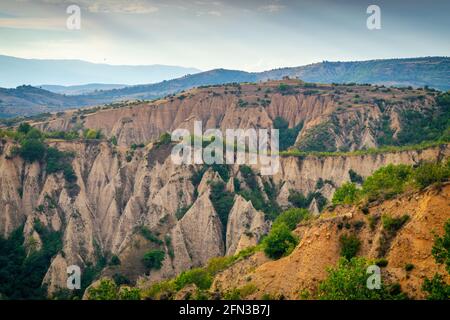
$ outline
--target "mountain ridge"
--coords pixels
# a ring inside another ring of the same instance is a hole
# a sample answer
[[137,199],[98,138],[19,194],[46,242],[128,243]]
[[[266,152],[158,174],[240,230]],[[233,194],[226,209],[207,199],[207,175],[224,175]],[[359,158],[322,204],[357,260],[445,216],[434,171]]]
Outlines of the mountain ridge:
[[[31,115],[42,112],[60,111],[66,108],[73,108],[115,102],[123,100],[152,100],[177,93],[197,87],[237,83],[265,81],[269,79],[280,80],[287,77],[298,78],[308,82],[329,83],[362,83],[379,84],[388,86],[419,87],[429,87],[444,90],[450,89],[450,57],[424,57],[422,58],[388,59],[373,60],[354,62],[324,62],[300,67],[276,69],[258,73],[251,73],[237,70],[217,69],[198,73],[156,83],[130,86],[124,88],[92,92],[88,94],[72,96],[72,100],[68,102],[65,96],[60,97],[61,101],[55,102],[50,101],[46,103],[44,94],[40,101],[26,100],[28,107],[22,108],[23,101],[18,101],[0,92],[0,115],[6,116]],[[38,111],[32,109],[37,107]]]

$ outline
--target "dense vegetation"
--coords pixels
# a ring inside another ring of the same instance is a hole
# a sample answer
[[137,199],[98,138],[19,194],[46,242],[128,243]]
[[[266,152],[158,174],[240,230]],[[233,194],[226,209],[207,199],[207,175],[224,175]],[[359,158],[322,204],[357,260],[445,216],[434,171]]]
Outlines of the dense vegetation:
[[158,270],[161,269],[163,260],[165,256],[165,252],[161,250],[151,250],[147,252],[146,252],[143,258],[143,262],[147,269],[154,269]]
[[279,150],[282,151],[286,150],[290,147],[294,145],[297,137],[303,126],[303,123],[301,123],[292,128],[289,128],[289,124],[284,118],[280,117],[276,117],[273,123],[274,128],[279,130]]
[[297,224],[310,217],[308,210],[296,208],[294,209],[290,209],[282,213],[276,218],[268,235],[263,239],[262,244],[265,254],[272,259],[278,259],[291,253],[298,243],[298,238],[291,232],[296,228]]
[[141,300],[141,291],[137,288],[132,288],[125,286],[118,286],[113,279],[104,278],[100,280],[99,284],[89,288],[87,294],[88,300]]
[[[444,235],[441,237],[436,237],[434,245],[432,249],[432,254],[435,259],[436,263],[444,265],[448,274],[450,275],[450,218],[446,223],[444,227]],[[431,280],[427,278],[425,280],[422,289],[428,294],[427,298],[430,300],[450,300],[450,284],[446,283],[443,275],[436,273]]]
[[61,234],[50,230],[42,225],[39,221],[35,221],[35,229],[42,241],[42,246],[39,250],[36,246],[36,240],[31,240],[26,245],[24,244],[23,227],[13,231],[7,239],[0,238],[0,297],[4,299],[45,299],[47,294],[46,288],[42,286],[42,281],[50,265],[51,260],[62,248]]
[[206,290],[210,289],[214,275],[227,268],[238,261],[246,258],[262,248],[258,247],[250,247],[243,250],[233,256],[218,257],[210,259],[205,267],[199,268],[195,268],[185,271],[173,279],[158,282],[142,292],[142,297],[150,299],[173,299],[178,292],[187,286],[191,285],[195,285],[196,291],[191,295],[184,298],[189,299],[207,299],[211,298],[210,293]]
[[352,204],[362,200],[372,201],[378,199],[388,199],[409,189],[422,189],[434,183],[438,184],[448,180],[450,177],[450,161],[438,163],[424,162],[415,167],[406,165],[388,165],[377,170],[362,183],[362,188],[358,188],[354,183],[346,183],[337,189],[332,200],[334,204]]
[[388,285],[381,283],[381,289],[369,289],[367,286],[367,281],[370,275],[366,272],[368,268],[372,263],[361,256],[350,260],[342,257],[336,267],[328,269],[328,276],[324,281],[320,283],[317,298],[324,300],[379,300],[406,299],[405,295],[401,293],[399,285],[394,284]]

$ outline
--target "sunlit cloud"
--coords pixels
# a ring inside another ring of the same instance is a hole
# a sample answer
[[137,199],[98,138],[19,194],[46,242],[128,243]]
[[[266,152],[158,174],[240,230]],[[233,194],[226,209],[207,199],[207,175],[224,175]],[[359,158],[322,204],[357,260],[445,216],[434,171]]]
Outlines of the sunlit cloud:
[[267,12],[272,13],[278,12],[285,8],[286,7],[279,2],[281,1],[277,1],[277,0],[272,3],[267,5],[260,6],[258,9],[258,10]]
[[46,4],[55,5],[78,5],[82,8],[92,13],[114,13],[137,14],[145,14],[157,12],[159,8],[151,2],[147,0],[126,0],[128,1],[120,0],[20,0],[18,1],[34,3],[38,2]]
[[0,18],[0,28],[28,29],[41,30],[60,30],[66,28],[66,24],[65,19],[57,18]]

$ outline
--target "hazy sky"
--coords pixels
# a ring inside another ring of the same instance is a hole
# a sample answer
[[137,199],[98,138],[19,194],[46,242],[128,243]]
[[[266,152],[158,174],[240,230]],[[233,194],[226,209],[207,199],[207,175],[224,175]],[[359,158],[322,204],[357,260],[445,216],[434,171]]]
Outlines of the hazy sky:
[[[244,0],[225,1],[191,0],[187,1],[173,0],[0,0],[0,54],[29,58],[77,59],[114,64],[163,64],[187,66],[206,70],[219,67],[255,71],[287,66],[297,66],[324,60],[335,61],[362,60],[379,58],[450,55],[450,1],[387,0],[383,1],[349,0],[336,1],[324,0]],[[382,30],[368,30],[366,26],[367,8],[371,3],[381,7]],[[66,29],[67,8],[72,3],[81,7],[81,30],[70,30]]]

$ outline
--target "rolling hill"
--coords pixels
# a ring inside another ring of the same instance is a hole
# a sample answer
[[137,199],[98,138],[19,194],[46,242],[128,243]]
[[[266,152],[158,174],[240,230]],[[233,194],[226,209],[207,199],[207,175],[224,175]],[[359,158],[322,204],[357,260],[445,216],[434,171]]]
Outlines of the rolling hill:
[[[10,117],[20,115],[31,115],[43,112],[58,111],[68,108],[80,107],[124,100],[150,100],[176,93],[196,87],[232,83],[253,82],[282,79],[286,77],[296,77],[308,82],[329,83],[360,83],[379,84],[389,86],[403,86],[422,87],[426,86],[441,90],[450,90],[450,57],[425,57],[419,58],[375,60],[356,62],[324,62],[298,67],[277,69],[258,73],[251,73],[243,71],[219,69],[184,76],[174,79],[151,84],[130,86],[108,90],[100,90],[81,95],[64,96],[39,89],[33,89],[28,86],[22,86],[15,89],[4,89],[0,91],[0,117]],[[56,90],[46,86],[47,89]],[[114,77],[108,80],[113,81]]]

